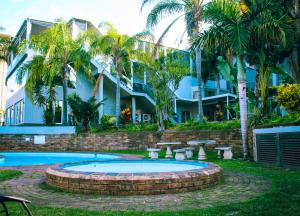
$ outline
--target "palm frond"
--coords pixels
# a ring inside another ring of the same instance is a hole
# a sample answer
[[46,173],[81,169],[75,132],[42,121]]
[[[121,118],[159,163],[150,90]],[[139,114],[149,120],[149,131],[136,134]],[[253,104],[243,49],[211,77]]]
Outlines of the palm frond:
[[171,15],[179,13],[184,11],[184,4],[178,3],[178,1],[174,0],[164,0],[166,1],[162,1],[155,5],[148,15],[147,19],[146,26],[147,29],[151,29],[159,23],[161,19]]
[[163,40],[166,36],[167,34],[173,26],[184,14],[182,14],[182,15],[173,20],[167,27],[160,36],[155,45],[153,52],[153,56],[155,56],[159,45],[161,45],[161,44]]
[[148,5],[151,4],[155,3],[156,2],[160,0],[142,0],[142,4],[140,8],[140,11],[142,11],[144,7],[148,4]]

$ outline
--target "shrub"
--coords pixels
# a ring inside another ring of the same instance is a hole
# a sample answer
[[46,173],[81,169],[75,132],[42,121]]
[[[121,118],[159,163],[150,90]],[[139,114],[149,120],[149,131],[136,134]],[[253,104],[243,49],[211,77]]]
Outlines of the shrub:
[[95,121],[98,115],[98,109],[102,102],[96,102],[96,101],[95,97],[90,97],[87,101],[83,101],[77,94],[73,94],[68,97],[68,101],[69,105],[71,108],[75,119],[78,124],[78,125],[83,127],[85,131],[88,131],[90,123]]
[[129,108],[125,108],[123,111],[122,109],[121,116],[122,123],[127,124],[130,122],[131,118],[131,112]]
[[184,123],[173,126],[172,129],[179,130],[209,130],[213,129],[217,130],[226,129],[232,129],[239,128],[240,126],[240,122],[237,120],[225,121],[217,122],[213,122],[205,121],[202,123],[197,122],[192,120],[191,120]]
[[107,115],[103,115],[101,118],[100,122],[100,126],[99,126],[101,130],[106,130],[110,128],[113,128],[115,125],[116,121],[116,117]]
[[296,113],[300,112],[300,84],[291,84],[287,85],[281,85],[278,87],[277,88],[277,94],[276,98],[279,104],[283,106],[289,113]]

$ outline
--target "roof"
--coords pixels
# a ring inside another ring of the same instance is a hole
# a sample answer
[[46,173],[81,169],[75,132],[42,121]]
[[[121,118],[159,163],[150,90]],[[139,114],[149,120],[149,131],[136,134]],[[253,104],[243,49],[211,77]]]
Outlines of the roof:
[[12,37],[10,35],[6,34],[0,33],[0,38],[3,39],[10,39]]
[[[204,97],[203,96],[202,101],[206,101],[215,100],[227,98],[227,97],[232,99],[236,99],[238,97],[234,94],[228,93],[224,94],[216,95],[208,97]],[[198,99],[194,99],[182,98],[177,96],[177,101],[188,103],[194,103],[198,102]]]

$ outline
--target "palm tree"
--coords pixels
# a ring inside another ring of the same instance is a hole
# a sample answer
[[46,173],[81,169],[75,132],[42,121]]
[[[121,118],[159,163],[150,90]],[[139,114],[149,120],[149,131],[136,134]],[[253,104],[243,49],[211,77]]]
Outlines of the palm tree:
[[[203,15],[208,22],[212,24],[212,25],[209,29],[199,36],[195,43],[199,43],[205,46],[223,47],[225,49],[229,49],[236,59],[240,112],[241,128],[243,148],[244,158],[248,158],[247,133],[247,108],[246,85],[246,75],[244,65],[244,56],[253,41],[262,41],[262,43],[268,43],[268,41],[275,43],[284,39],[285,33],[278,29],[278,22],[280,21],[275,19],[269,20],[269,18],[274,16],[275,11],[280,11],[280,4],[276,4],[271,0],[251,0],[252,7],[245,7],[244,1],[238,2],[234,0],[212,0],[206,7],[203,13]],[[284,19],[284,14],[280,17]]]
[[296,41],[294,44],[294,47],[291,55],[289,59],[290,66],[290,70],[292,71],[294,78],[298,84],[299,82],[300,84],[300,38],[299,40],[300,32],[300,4],[299,0],[285,0],[284,3],[285,6],[287,11],[288,11],[290,16],[295,20],[294,25],[296,33],[297,34],[294,34]]
[[[107,32],[102,32],[105,34],[96,36],[91,39],[90,45],[92,53],[96,55],[97,54],[103,55],[108,58],[111,63],[112,72],[115,73],[117,81],[116,96],[116,125],[119,129],[120,125],[120,77],[124,74],[129,71],[130,65],[130,58],[133,53],[134,48],[136,40],[136,36],[130,37],[127,35],[123,35],[118,32],[110,23],[105,22],[99,24],[100,32],[104,29]],[[100,73],[99,78],[96,82],[97,85],[98,80],[102,78]]]
[[0,34],[0,60],[5,61],[6,63],[8,55],[11,49],[12,49],[11,40],[9,36],[4,34]]
[[[85,42],[84,44],[85,37],[78,37],[75,41],[72,37],[70,26],[64,21],[60,20],[56,23],[53,26],[37,35],[32,37],[29,43],[29,47],[36,51],[37,53],[30,62],[25,65],[25,66],[28,71],[28,79],[26,83],[26,88],[31,95],[32,95],[35,84],[38,80],[42,80],[45,85],[51,86],[55,77],[59,77],[62,81],[63,93],[63,125],[67,125],[67,105],[68,85],[69,77],[71,72],[80,73],[89,78],[91,77],[91,70],[90,65],[91,55],[85,48]],[[20,82],[25,75],[27,70],[20,70],[17,77]]]
[[[156,26],[159,22],[164,16],[169,15],[179,14],[167,27],[162,34],[157,43],[160,44],[163,38],[180,18],[184,18],[185,20],[186,28],[184,32],[187,32],[189,39],[199,34],[200,30],[201,30],[202,12],[204,4],[204,0],[143,0],[141,8],[141,11],[145,5],[150,4],[155,2],[156,4],[148,14],[147,23],[147,28],[151,29]],[[200,46],[194,46],[196,69],[198,84],[198,118],[199,122],[203,122],[203,116],[202,93],[202,70],[201,63],[202,59],[201,50]]]

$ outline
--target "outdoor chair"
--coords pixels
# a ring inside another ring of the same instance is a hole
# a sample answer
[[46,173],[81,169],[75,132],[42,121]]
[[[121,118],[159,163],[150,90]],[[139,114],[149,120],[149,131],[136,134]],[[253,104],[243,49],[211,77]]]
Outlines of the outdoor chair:
[[2,215],[2,212],[5,216],[9,216],[9,212],[7,207],[5,203],[10,202],[14,202],[21,203],[25,210],[29,216],[33,216],[30,210],[26,204],[28,203],[32,203],[30,201],[17,197],[9,196],[5,196],[0,194],[0,202],[2,206],[2,208],[4,209],[0,210],[0,214]]

